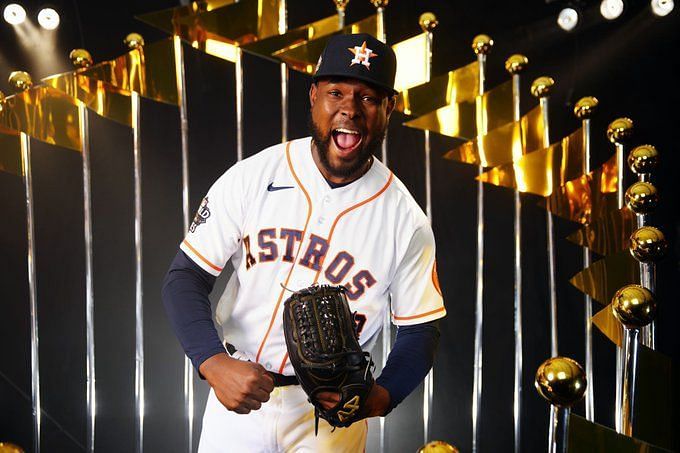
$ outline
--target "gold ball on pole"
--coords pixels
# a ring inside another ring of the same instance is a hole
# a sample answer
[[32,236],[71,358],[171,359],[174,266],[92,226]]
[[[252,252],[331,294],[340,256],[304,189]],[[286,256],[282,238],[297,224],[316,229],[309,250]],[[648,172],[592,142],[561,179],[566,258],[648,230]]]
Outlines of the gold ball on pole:
[[438,24],[438,20],[435,14],[431,12],[424,12],[419,18],[419,24],[424,33],[425,32],[431,33]]
[[24,450],[20,447],[12,443],[6,442],[0,442],[0,453],[24,453]]
[[69,58],[74,67],[79,68],[87,68],[93,64],[93,60],[91,55],[88,51],[84,49],[79,48],[77,49],[73,49],[69,54]]
[[10,75],[8,81],[9,84],[16,92],[28,90],[33,86],[31,75],[24,71],[13,71]]
[[549,96],[551,90],[555,83],[554,79],[550,77],[546,76],[542,76],[535,79],[531,86],[531,94],[535,97],[539,98]]
[[641,145],[631,150],[627,159],[629,167],[635,174],[649,174],[657,167],[659,160],[659,155],[657,149],[652,145]]
[[575,105],[574,108],[574,112],[575,116],[579,119],[583,119],[590,118],[594,112],[597,108],[599,102],[597,98],[592,96],[582,97]]
[[127,48],[131,50],[139,48],[144,45],[144,40],[142,36],[138,33],[128,33],[124,40],[124,43]]
[[506,71],[513,75],[522,72],[528,64],[528,59],[526,56],[519,54],[513,54],[507,59],[505,63],[505,67]]
[[492,47],[493,47],[494,43],[493,39],[489,36],[485,34],[479,34],[473,38],[472,44],[472,48],[476,54],[481,54],[486,55],[490,53]]
[[668,246],[667,242],[662,232],[657,228],[650,226],[644,226],[631,233],[629,249],[633,257],[637,260],[645,263],[657,261],[665,256]]
[[336,7],[336,10],[341,11],[345,11],[346,7],[349,2],[349,0],[334,0],[334,3]]
[[659,200],[659,195],[657,189],[650,182],[636,182],[629,187],[625,195],[626,203],[630,210],[637,214],[646,214],[650,213],[658,206]]
[[455,447],[443,441],[434,440],[424,445],[417,450],[417,453],[459,453],[459,450]]
[[579,363],[569,358],[563,357],[553,357],[543,362],[539,367],[536,373],[535,380],[535,386],[539,394],[545,399],[552,404],[559,407],[569,407],[581,400],[585,392],[587,384],[586,376],[585,372]]
[[390,0],[371,0],[371,4],[372,3],[374,7],[379,8],[384,8],[388,5],[389,1]]
[[645,326],[653,321],[656,313],[656,302],[653,294],[647,289],[639,285],[633,284],[624,287],[618,290],[611,301],[613,314],[626,328],[640,328]]
[[607,137],[611,143],[622,144],[626,142],[631,136],[633,132],[633,122],[631,119],[624,117],[613,120],[608,126],[607,131]]

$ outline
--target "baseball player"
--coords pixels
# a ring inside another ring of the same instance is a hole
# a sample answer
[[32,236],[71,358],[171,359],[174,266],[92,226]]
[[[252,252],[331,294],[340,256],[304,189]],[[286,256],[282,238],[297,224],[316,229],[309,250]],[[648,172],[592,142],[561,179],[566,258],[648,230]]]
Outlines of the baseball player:
[[[189,359],[212,387],[203,420],[199,452],[254,451],[364,451],[367,432],[365,420],[334,430],[322,419],[315,436],[313,408],[297,382],[288,358],[282,327],[282,305],[291,292],[319,283],[346,286],[351,311],[356,311],[362,349],[372,349],[388,310],[398,330],[395,345],[362,410],[365,417],[387,415],[424,379],[432,365],[439,338],[438,320],[446,314],[436,272],[434,236],[427,218],[399,179],[372,155],[380,148],[395,101],[396,58],[391,48],[368,34],[333,36],[320,57],[309,93],[311,136],[270,147],[234,165],[216,181],[205,197],[164,281],[163,299],[170,321]],[[224,341],[220,340],[213,320],[208,296],[228,260],[235,268],[216,310],[216,320],[222,330]],[[322,394],[323,406],[331,409],[340,398],[336,393]]]

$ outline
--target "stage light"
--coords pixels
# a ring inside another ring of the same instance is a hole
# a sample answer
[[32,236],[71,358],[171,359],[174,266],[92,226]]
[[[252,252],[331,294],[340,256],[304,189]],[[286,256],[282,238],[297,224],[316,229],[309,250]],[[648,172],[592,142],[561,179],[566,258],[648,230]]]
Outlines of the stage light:
[[6,22],[13,25],[18,25],[24,22],[26,18],[26,13],[23,7],[18,4],[13,3],[7,5],[4,9],[3,15]]
[[600,10],[601,14],[605,19],[609,20],[613,20],[619,17],[622,13],[624,9],[624,2],[621,0],[602,0],[600,6]]
[[44,8],[39,11],[38,17],[38,21],[41,27],[48,30],[54,30],[59,26],[60,20],[59,14],[52,8]]
[[668,15],[674,8],[674,0],[651,0],[651,7],[654,14],[662,17]]
[[570,7],[566,7],[560,11],[557,21],[558,25],[565,31],[570,31],[575,28],[578,23],[579,19],[579,14],[574,8]]

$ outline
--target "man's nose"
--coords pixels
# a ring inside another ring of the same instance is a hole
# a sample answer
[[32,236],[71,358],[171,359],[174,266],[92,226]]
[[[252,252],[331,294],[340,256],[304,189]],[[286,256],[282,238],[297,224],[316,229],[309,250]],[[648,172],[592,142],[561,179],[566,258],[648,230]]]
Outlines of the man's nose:
[[342,103],[340,107],[340,113],[344,116],[350,119],[355,119],[360,115],[360,111],[357,99],[353,96],[345,96]]

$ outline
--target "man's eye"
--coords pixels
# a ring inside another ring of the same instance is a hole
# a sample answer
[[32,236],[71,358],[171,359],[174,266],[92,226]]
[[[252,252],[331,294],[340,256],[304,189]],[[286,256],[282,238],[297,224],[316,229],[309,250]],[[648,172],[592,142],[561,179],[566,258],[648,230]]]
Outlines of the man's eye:
[[333,90],[329,91],[329,93],[331,96],[340,96],[340,92],[336,90]]
[[364,96],[363,99],[364,102],[367,102],[373,104],[377,103],[377,98],[370,96]]

